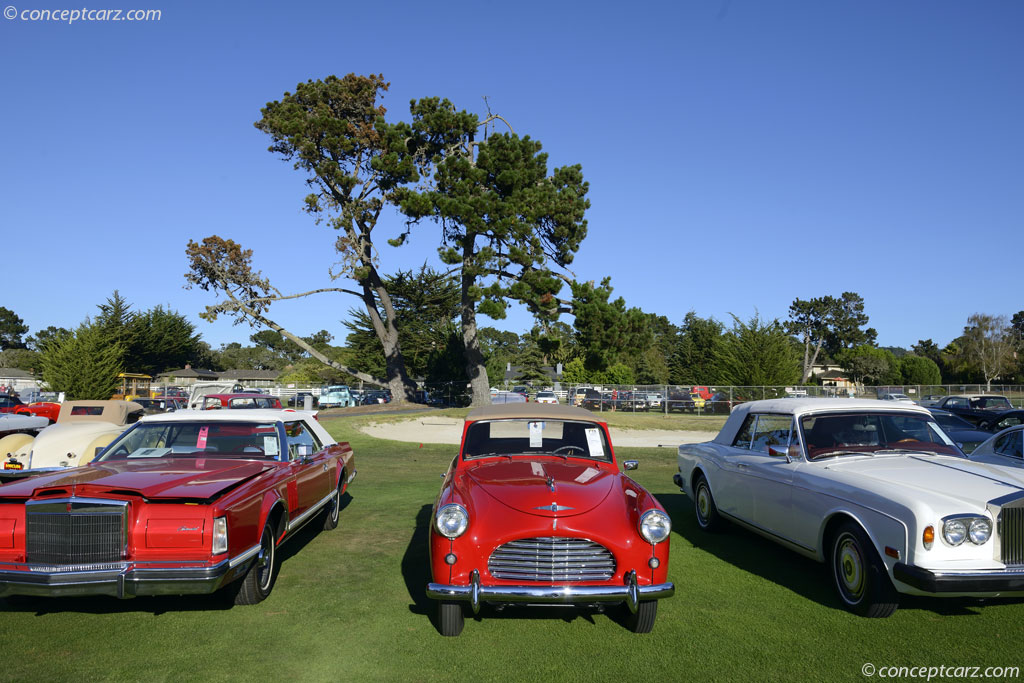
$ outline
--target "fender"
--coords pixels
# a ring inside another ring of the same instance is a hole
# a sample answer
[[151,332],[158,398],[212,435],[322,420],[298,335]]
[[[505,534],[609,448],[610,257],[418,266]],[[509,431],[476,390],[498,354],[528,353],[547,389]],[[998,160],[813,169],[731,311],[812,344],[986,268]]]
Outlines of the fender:
[[261,504],[259,519],[259,529],[263,528],[277,506],[281,508],[283,524],[279,524],[279,528],[283,530],[277,539],[278,544],[282,541],[287,532],[287,526],[289,515],[287,503],[276,489],[272,489],[265,492]]

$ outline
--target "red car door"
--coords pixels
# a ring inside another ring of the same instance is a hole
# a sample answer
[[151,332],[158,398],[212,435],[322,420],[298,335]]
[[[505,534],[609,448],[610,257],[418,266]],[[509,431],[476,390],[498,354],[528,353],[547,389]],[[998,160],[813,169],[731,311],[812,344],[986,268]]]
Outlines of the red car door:
[[297,499],[295,509],[289,511],[293,520],[308,511],[334,491],[330,459],[324,447],[302,420],[285,423],[289,459],[295,474]]

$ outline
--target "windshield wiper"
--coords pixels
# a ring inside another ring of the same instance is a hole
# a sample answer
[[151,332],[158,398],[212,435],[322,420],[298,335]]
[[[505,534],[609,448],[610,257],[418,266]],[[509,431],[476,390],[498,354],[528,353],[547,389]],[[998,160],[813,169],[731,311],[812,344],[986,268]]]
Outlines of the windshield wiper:
[[890,448],[892,449],[881,449],[874,452],[881,454],[925,454],[938,455],[937,451],[922,449]]
[[874,453],[872,452],[854,451],[834,451],[816,455],[813,458],[815,461],[828,458],[850,455],[872,456]]

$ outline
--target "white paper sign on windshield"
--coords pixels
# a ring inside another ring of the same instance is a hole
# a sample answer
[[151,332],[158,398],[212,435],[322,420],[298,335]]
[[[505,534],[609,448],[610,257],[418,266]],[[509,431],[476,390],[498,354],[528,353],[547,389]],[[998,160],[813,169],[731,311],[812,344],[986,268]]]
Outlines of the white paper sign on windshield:
[[543,445],[543,434],[544,422],[529,422],[529,439],[531,448],[541,448]]
[[264,453],[268,456],[278,456],[278,441],[276,436],[264,436]]
[[603,442],[601,438],[600,430],[597,428],[586,428],[586,436],[591,457],[604,457]]

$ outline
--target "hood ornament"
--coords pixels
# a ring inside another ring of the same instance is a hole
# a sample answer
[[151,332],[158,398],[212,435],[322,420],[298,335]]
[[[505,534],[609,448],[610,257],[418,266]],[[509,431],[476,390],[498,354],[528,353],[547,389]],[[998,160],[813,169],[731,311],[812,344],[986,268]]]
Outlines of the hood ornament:
[[548,506],[540,506],[533,508],[540,510],[549,510],[555,512],[566,510],[571,510],[575,508],[568,506],[561,506],[553,502]]
[[547,476],[546,483],[548,487],[551,492],[555,492],[555,483],[553,477],[549,476]]

